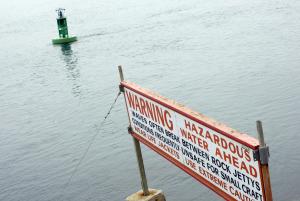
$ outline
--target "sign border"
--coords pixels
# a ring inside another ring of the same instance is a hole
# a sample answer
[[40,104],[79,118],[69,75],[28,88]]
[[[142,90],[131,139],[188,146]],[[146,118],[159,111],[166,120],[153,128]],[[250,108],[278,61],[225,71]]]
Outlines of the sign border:
[[[120,87],[124,87],[155,102],[188,118],[217,132],[233,140],[254,150],[257,150],[259,147],[259,143],[257,139],[253,137],[246,134],[241,133],[231,128],[212,119],[207,117],[202,114],[195,112],[188,108],[176,102],[162,96],[152,91],[142,88],[138,85],[134,83],[127,81],[120,81]],[[227,194],[221,190],[211,182],[206,180],[185,166],[169,156],[158,148],[153,145],[132,130],[127,131],[135,138],[166,159],[182,170],[187,173],[198,181],[206,186],[223,198],[228,201],[237,201],[235,198]],[[262,170],[260,162],[258,160],[258,166],[261,177],[261,183],[262,193],[265,201],[265,191],[263,183]],[[125,91],[123,91],[124,96],[126,104],[126,108],[130,124],[131,124],[128,111],[127,102],[125,95]],[[226,132],[215,126],[223,127],[226,130],[232,131],[230,132]],[[206,122],[199,119],[200,117],[205,119],[209,122]],[[212,124],[216,124],[216,126],[210,125]],[[199,118],[196,117],[199,116]]]

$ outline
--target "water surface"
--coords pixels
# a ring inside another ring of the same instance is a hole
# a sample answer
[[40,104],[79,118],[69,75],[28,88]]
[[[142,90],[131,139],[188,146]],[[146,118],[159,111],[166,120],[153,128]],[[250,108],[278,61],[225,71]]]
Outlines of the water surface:
[[[47,0],[41,1],[30,0],[25,2],[11,0],[0,2],[0,59],[1,63],[0,82],[0,200],[11,201],[41,201],[78,200],[101,201],[122,200],[140,188],[137,166],[131,137],[125,132],[128,122],[123,98],[119,99],[111,115],[101,129],[99,125],[118,91],[118,79],[117,65],[123,65],[126,78],[187,105],[195,110],[226,123],[234,128],[256,136],[255,120],[260,119],[264,122],[265,136],[271,151],[270,171],[275,200],[298,200],[300,196],[299,155],[300,105],[300,45],[300,2],[295,0],[244,1],[196,0],[180,1],[176,0],[112,1]],[[150,187],[163,189],[168,200],[180,201],[211,200],[222,200],[210,190],[147,148],[142,146],[145,164]],[[70,32],[78,35],[79,41],[68,46],[52,46],[51,39],[57,36],[54,10],[58,7],[66,7]],[[97,137],[68,187],[63,188],[91,139],[97,133]]]

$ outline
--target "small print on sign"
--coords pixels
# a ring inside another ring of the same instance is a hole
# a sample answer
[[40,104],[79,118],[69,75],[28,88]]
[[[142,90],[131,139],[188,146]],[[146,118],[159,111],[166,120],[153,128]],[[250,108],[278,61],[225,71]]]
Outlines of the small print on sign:
[[141,88],[132,83],[126,82],[121,82],[125,89],[124,94],[132,131],[132,135],[166,158],[204,184],[226,199],[248,201],[264,201],[259,162],[254,160],[253,155],[253,146],[247,146],[247,143],[242,143],[242,140],[237,140],[223,134],[212,125],[208,125],[202,121],[200,117],[193,115],[190,111],[186,112],[184,108],[176,105],[170,101]]

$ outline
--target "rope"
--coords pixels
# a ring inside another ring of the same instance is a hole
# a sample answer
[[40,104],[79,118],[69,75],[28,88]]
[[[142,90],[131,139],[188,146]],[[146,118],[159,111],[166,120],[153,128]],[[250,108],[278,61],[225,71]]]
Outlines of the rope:
[[68,180],[63,189],[63,196],[65,193],[65,191],[71,182],[74,176],[83,160],[86,156],[90,148],[95,140],[97,136],[100,132],[97,132],[100,131],[106,120],[110,114],[116,103],[119,96],[120,96],[121,92],[117,92],[119,93],[117,95],[104,118],[100,124],[99,127],[99,129],[95,134],[90,141],[87,148],[86,149],[84,153],[77,164],[76,164],[75,168],[72,173]]

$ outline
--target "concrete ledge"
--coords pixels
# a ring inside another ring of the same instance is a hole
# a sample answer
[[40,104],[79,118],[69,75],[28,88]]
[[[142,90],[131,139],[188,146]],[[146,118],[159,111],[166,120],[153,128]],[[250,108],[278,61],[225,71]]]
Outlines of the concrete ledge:
[[161,190],[153,189],[149,189],[150,195],[146,196],[143,195],[143,191],[141,190],[131,195],[126,198],[126,201],[166,201],[163,192]]

